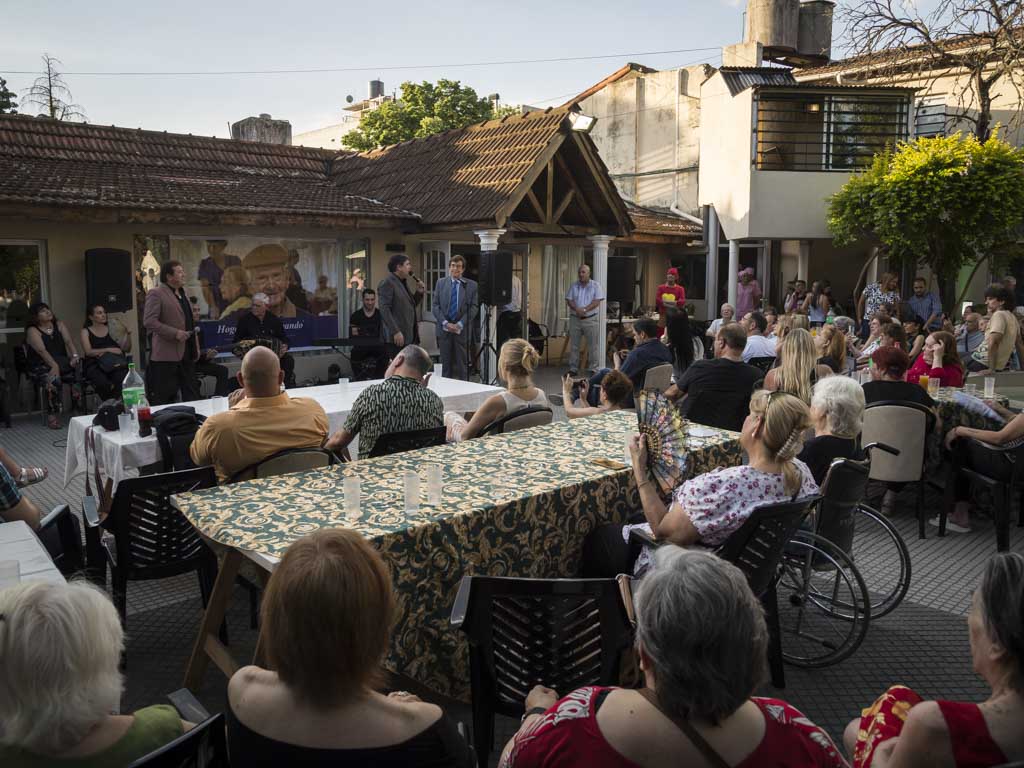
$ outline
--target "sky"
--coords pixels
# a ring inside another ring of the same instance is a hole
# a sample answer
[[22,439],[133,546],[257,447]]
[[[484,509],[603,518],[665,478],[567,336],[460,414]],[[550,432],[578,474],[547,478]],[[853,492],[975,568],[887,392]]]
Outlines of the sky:
[[[554,107],[632,60],[660,70],[700,63],[720,64],[721,46],[741,41],[743,4],[740,0],[685,1],[649,0],[639,5],[601,0],[519,0],[515,3],[456,0],[394,0],[382,5],[324,0],[224,2],[218,0],[162,2],[7,0],[0,15],[0,74],[19,98],[32,82],[41,67],[44,52],[60,59],[68,87],[91,123],[229,137],[229,123],[260,112],[291,121],[294,134],[338,123],[346,95],[365,99],[369,79],[382,79],[389,94],[407,80],[457,79],[483,96],[499,92],[503,103]],[[190,75],[100,76],[88,72],[195,72],[345,68],[364,71],[245,75]],[[492,62],[608,56],[584,61],[500,65]]]

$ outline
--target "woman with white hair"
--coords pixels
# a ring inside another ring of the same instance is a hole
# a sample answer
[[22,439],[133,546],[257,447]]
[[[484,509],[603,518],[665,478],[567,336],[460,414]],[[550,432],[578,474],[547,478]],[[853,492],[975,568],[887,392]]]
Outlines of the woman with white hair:
[[542,768],[571,765],[608,768],[724,765],[737,766],[847,766],[832,740],[823,731],[785,701],[751,696],[765,680],[768,633],[763,610],[740,569],[710,553],[668,546],[659,550],[653,571],[641,582],[635,598],[636,650],[645,684],[641,690],[586,686],[560,698],[555,690],[536,685],[525,699],[526,714],[518,733],[507,744],[500,763],[501,768]]
[[735,318],[735,309],[730,303],[722,303],[720,310],[720,316],[711,321],[705,333],[706,336],[713,340],[717,337],[717,333],[723,325],[733,322]]
[[844,740],[857,768],[936,768],[947,766],[969,768],[1007,764],[1020,765],[1024,758],[1024,631],[1024,554],[1014,552],[994,554],[986,563],[979,586],[973,593],[968,623],[972,668],[986,681],[992,693],[981,703],[940,700],[927,701],[906,686],[892,686],[846,728]]
[[823,483],[833,460],[840,458],[862,459],[857,440],[862,428],[865,399],[863,388],[851,378],[842,376],[831,376],[821,380],[814,386],[810,407],[811,424],[814,429],[814,437],[806,440],[798,458],[807,465],[819,486]]
[[8,768],[45,768],[63,766],[118,768],[129,764],[178,737],[192,724],[184,723],[170,705],[156,705],[139,710],[133,715],[118,715],[123,682],[119,669],[124,637],[117,611],[104,593],[85,581],[66,584],[30,582],[0,591],[0,764]]

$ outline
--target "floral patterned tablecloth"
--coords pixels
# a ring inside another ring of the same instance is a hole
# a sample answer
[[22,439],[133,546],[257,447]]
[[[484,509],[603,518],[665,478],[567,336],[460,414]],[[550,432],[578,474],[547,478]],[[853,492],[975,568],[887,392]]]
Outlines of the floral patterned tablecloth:
[[[279,558],[291,542],[324,526],[352,526],[374,542],[391,567],[399,609],[388,665],[446,694],[468,698],[468,655],[462,635],[449,627],[449,615],[461,577],[468,574],[531,577],[568,577],[578,573],[583,538],[599,524],[622,521],[640,508],[637,490],[629,469],[609,469],[594,463],[599,457],[624,462],[627,436],[636,431],[636,414],[624,410],[491,437],[344,464],[337,468],[304,472],[207,489],[175,497],[175,504],[203,534],[222,544]],[[691,474],[741,462],[738,434],[697,426],[689,438]],[[355,474],[361,479],[362,501],[359,517],[349,520],[343,510],[342,477]],[[441,463],[444,474],[442,501],[437,508],[426,504],[425,466]],[[407,470],[420,471],[423,502],[417,512],[404,512],[404,475]]]

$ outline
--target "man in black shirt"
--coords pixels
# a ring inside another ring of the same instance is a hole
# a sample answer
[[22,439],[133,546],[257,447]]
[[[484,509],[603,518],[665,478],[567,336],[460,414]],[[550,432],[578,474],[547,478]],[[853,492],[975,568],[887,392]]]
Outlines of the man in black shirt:
[[[377,296],[375,290],[367,287],[362,293],[363,306],[351,315],[349,323],[351,336],[359,339],[361,343],[353,346],[351,354],[353,373],[353,380],[382,379],[387,366],[387,352],[384,339],[384,328],[381,314],[376,308]],[[369,342],[376,339],[379,344]]]
[[695,360],[666,394],[683,397],[680,406],[683,416],[702,424],[739,431],[748,412],[750,397],[756,385],[763,381],[765,375],[757,368],[742,361],[747,339],[746,331],[737,323],[729,323],[720,328],[714,343],[715,360]]
[[280,319],[268,310],[268,296],[262,292],[252,296],[252,305],[249,311],[241,313],[233,340],[235,344],[243,340],[266,339],[272,338],[281,342],[278,351],[281,362],[281,367],[285,374],[285,385],[289,388],[295,388],[294,359],[288,352],[288,340]]
[[217,348],[205,348],[197,296],[190,297],[192,309],[192,315],[199,346],[199,356],[195,364],[195,371],[198,377],[211,376],[216,379],[215,395],[224,397],[229,395],[231,391],[238,388],[237,382],[231,377],[227,367],[214,362],[217,355]]

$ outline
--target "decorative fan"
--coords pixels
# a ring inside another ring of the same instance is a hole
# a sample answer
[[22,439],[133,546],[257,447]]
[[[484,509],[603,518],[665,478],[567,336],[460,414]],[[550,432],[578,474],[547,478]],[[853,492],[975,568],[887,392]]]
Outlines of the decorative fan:
[[271,337],[259,337],[255,339],[245,339],[238,342],[232,349],[233,354],[240,359],[244,357],[247,352],[254,347],[259,346],[263,346],[270,349],[280,357],[283,344],[278,339]]
[[680,483],[686,472],[687,456],[685,421],[673,404],[661,394],[652,390],[642,390],[637,397],[637,410],[639,433],[647,438],[648,464],[653,476],[664,490],[675,488]]

